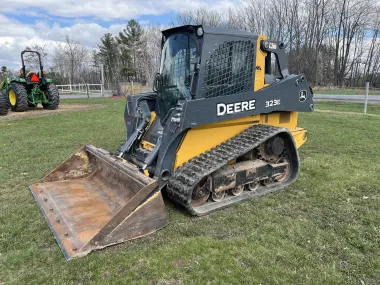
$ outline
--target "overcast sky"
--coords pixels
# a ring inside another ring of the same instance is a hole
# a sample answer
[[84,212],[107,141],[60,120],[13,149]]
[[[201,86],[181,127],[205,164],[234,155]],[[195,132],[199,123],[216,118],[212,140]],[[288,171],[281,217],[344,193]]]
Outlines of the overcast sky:
[[89,1],[63,0],[11,0],[2,1],[0,11],[0,65],[18,69],[21,65],[20,58],[20,53],[25,47],[35,44],[47,45],[48,50],[53,48],[57,43],[63,40],[66,34],[88,47],[96,47],[102,35],[108,32],[116,34],[124,28],[128,20],[133,18],[137,20],[143,25],[148,23],[157,24],[169,24],[174,14],[182,9],[188,9],[201,6],[214,9],[224,9],[235,6],[240,0],[213,1],[209,0],[162,0],[158,1],[132,0],[93,0]]

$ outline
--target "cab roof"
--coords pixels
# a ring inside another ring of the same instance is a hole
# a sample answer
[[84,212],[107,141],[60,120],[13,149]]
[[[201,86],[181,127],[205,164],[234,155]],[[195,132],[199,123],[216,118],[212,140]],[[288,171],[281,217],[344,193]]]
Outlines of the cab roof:
[[185,26],[172,27],[174,28],[167,29],[162,31],[162,34],[166,37],[170,36],[172,34],[177,33],[183,31],[192,32],[196,32],[197,28],[202,27],[204,31],[204,34],[226,35],[231,35],[235,36],[248,37],[250,38],[259,36],[257,35],[259,34],[249,32],[231,29],[216,27],[201,25],[183,25]]

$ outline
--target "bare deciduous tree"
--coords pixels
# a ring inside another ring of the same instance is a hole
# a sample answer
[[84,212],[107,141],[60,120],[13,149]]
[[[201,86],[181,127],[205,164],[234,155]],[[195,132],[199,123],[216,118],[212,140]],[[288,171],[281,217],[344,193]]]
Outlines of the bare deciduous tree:
[[[25,53],[24,55],[24,59],[26,67],[28,70],[38,72],[40,67],[38,56],[34,53]],[[48,60],[48,55],[46,51],[46,45],[40,45],[36,44],[29,47],[26,47],[25,50],[31,51],[35,51],[39,52],[41,57],[42,65],[47,65]]]
[[375,0],[271,0],[264,2],[253,0],[245,0],[241,6],[227,11],[215,11],[202,8],[182,11],[174,18],[173,25],[182,24],[201,24],[232,28],[249,31],[265,35],[272,39],[284,41],[287,50],[290,68],[292,72],[305,74],[311,83],[321,85],[364,85],[363,78],[369,79],[374,87],[379,77],[380,43],[379,22],[378,17],[380,4]]
[[69,79],[69,83],[72,84],[76,83],[83,82],[83,78],[82,74],[84,74],[89,61],[89,51],[78,42],[72,39],[66,35],[65,39],[65,43],[59,44],[56,48],[53,57],[53,63],[56,68],[56,72],[60,74],[64,77]]
[[[263,2],[252,0],[243,0],[240,6],[223,10],[215,10],[202,7],[195,9],[182,11],[174,16],[172,20],[172,25],[200,24],[248,31],[265,35],[270,39],[279,40],[285,43],[291,72],[305,74],[310,82],[316,85],[363,86],[366,79],[375,87],[380,87],[380,21],[378,16],[380,12],[380,3],[376,0],[270,0]],[[155,25],[142,27],[139,31],[138,44],[134,45],[126,37],[124,41],[116,41],[114,36],[110,34],[105,38],[100,39],[102,43],[96,51],[86,49],[77,42],[67,37],[64,44],[58,45],[53,56],[53,70],[67,83],[78,83],[84,81],[99,80],[99,63],[104,63],[107,86],[116,85],[120,82],[127,80],[132,74],[151,85],[155,74],[159,70],[161,47],[161,31],[167,27]]]

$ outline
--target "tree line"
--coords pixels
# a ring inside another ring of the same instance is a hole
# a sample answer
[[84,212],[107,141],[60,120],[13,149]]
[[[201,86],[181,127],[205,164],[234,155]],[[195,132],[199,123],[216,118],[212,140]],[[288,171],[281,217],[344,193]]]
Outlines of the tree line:
[[347,86],[351,87],[364,86],[366,80],[374,87],[380,88],[380,2],[373,0],[270,0],[266,1],[244,0],[244,5],[221,13],[214,10],[203,9],[183,11],[175,17],[173,24],[194,24],[199,23],[254,32],[265,35],[272,39],[280,40],[285,43],[288,56],[290,71],[294,73],[303,73],[313,85],[324,86]]
[[117,87],[119,82],[131,82],[129,81],[139,82],[145,85],[152,85],[154,75],[159,69],[161,42],[161,28],[158,26],[149,26],[142,28],[139,23],[134,20],[130,20],[124,29],[115,36],[110,33],[106,33],[100,40],[100,44],[98,46],[99,50],[96,55],[96,61],[104,65],[105,82],[109,85]]
[[[202,7],[177,13],[172,19],[170,26],[193,24],[200,24],[249,31],[268,36],[268,38],[284,42],[288,56],[290,73],[303,73],[313,86],[337,86],[362,87],[368,80],[372,87],[380,88],[380,3],[376,0],[271,0],[265,1],[245,0],[240,6],[222,11],[209,9]],[[58,45],[50,55],[49,74],[58,84],[99,83],[101,79],[100,66],[103,65],[106,88],[117,90],[120,82],[136,81],[148,85],[152,85],[154,74],[159,71],[161,40],[161,30],[168,26],[152,25],[141,27],[137,21],[129,20],[124,29],[116,35],[108,33],[102,36],[97,47],[87,48],[67,36],[64,42]],[[45,60],[47,56],[46,48],[42,46],[27,47],[40,51]],[[28,63],[35,63],[35,59],[31,56],[26,59]]]
[[[50,77],[57,85],[86,83],[97,84],[101,83],[101,66],[103,66],[105,83],[105,88],[119,91],[120,83],[133,81],[142,83],[144,85],[152,85],[154,75],[158,71],[159,67],[161,43],[161,30],[165,28],[158,26],[147,26],[143,28],[136,20],[129,20],[125,28],[117,35],[113,35],[107,32],[99,41],[98,47],[86,47],[66,34],[64,41],[60,43],[48,54],[46,45],[35,45],[26,47],[25,49],[37,51],[41,54],[42,62],[49,67],[45,69]],[[39,66],[38,57],[34,54],[28,53],[24,55],[27,71],[39,71]],[[0,80],[7,76],[18,76],[18,71],[11,71],[4,65],[0,70]]]

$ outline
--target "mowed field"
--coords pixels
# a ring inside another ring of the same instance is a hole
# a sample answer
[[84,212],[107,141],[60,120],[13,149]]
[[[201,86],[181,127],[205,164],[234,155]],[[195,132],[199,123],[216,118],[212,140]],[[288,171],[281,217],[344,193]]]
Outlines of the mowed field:
[[84,99],[80,100],[65,100],[65,104],[102,104],[106,107],[81,112],[61,113],[49,116],[0,121],[0,284],[159,284],[163,285],[190,284],[380,284],[380,106],[369,106],[369,115],[362,115],[362,104],[317,102],[315,113],[300,114],[299,125],[309,130],[309,141],[300,149],[301,171],[298,181],[284,191],[242,203],[201,218],[192,217],[165,199],[170,221],[168,226],[152,235],[91,253],[86,257],[66,262],[40,210],[27,187],[36,182],[81,146],[88,143],[113,151],[124,141],[125,131],[123,116],[125,99]]
[[[316,94],[324,94],[343,95],[365,95],[365,87],[352,89],[338,88],[330,88],[316,87],[314,88],[313,89],[313,93]],[[380,89],[370,89],[369,91],[369,95],[380,95]]]

